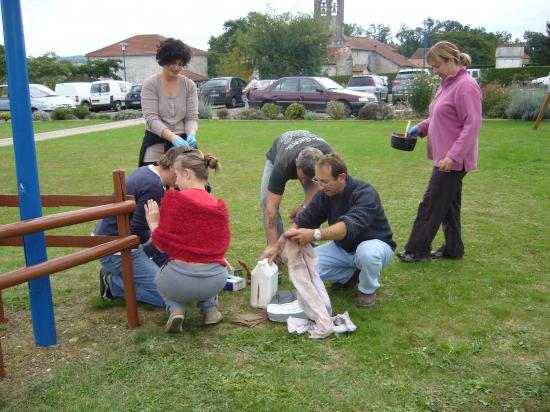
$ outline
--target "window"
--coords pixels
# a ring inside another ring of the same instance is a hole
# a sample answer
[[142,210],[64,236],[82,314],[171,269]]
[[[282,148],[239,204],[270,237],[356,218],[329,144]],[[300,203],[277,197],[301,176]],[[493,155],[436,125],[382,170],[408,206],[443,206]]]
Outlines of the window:
[[125,83],[119,83],[119,85],[121,92],[125,93],[129,92],[128,91],[127,87]]
[[326,0],[322,0],[320,3],[320,15],[322,16],[326,16],[327,14],[327,7]]
[[292,78],[291,79],[287,79],[283,80],[280,84],[276,86],[275,90],[278,91],[297,91],[298,89],[298,79]]
[[352,77],[350,81],[349,86],[370,86],[374,85],[373,79],[370,77],[364,76],[360,76],[362,77]]
[[104,83],[100,84],[100,92],[103,93],[108,93],[110,92],[110,88],[108,83]]
[[319,85],[315,80],[311,79],[302,79],[301,82],[301,91],[304,92],[314,92],[321,87]]
[[3,86],[5,87],[0,87],[0,98],[7,98],[9,97],[8,86]]

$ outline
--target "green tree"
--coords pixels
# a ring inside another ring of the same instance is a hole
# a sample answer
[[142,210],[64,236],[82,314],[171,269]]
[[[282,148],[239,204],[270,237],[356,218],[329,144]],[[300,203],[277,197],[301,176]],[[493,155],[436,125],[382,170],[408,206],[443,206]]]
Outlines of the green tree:
[[402,24],[399,30],[396,34],[397,44],[397,51],[404,56],[409,57],[420,47],[422,47],[422,28],[416,27],[418,28],[412,29],[408,28],[406,25]]
[[345,23],[344,26],[344,34],[345,36],[356,37],[361,37],[365,36],[366,30],[361,26],[355,23],[349,24]]
[[5,49],[3,45],[0,45],[0,83],[5,83],[7,79],[6,76],[6,64],[5,53]]
[[289,13],[278,15],[273,13],[267,14],[252,12],[243,19],[228,21],[224,23],[224,32],[219,36],[209,38],[209,75],[238,75],[244,78],[256,68],[259,72],[260,76],[265,78],[270,77],[278,78],[287,75],[296,75],[319,74],[321,70],[321,65],[326,57],[326,48],[330,39],[330,34],[326,32],[322,24],[310,16],[300,14],[296,15]]
[[[233,50],[245,46],[243,36],[248,32],[249,22],[248,18],[241,18],[239,19],[226,21],[223,26],[223,33],[216,37],[212,36],[209,40],[208,65],[208,75],[212,77],[228,74],[235,75],[238,73],[232,73],[227,71],[229,68],[227,64],[228,55],[233,55],[240,54],[244,51]],[[250,70],[248,66],[242,67],[240,65],[242,63],[239,58],[239,71]]]
[[370,38],[381,42],[387,44],[391,44],[392,40],[392,35],[390,27],[386,25],[382,24],[370,24],[368,28],[365,31],[365,35]]
[[86,63],[78,65],[71,64],[72,68],[71,75],[67,80],[74,81],[93,81],[98,80],[101,78],[111,78],[115,80],[121,80],[121,77],[116,74],[116,72],[122,69],[122,62],[118,59],[102,59],[100,60],[88,60]]
[[527,31],[524,34],[524,39],[527,43],[526,47],[526,51],[531,57],[534,63],[541,65],[550,65],[550,22],[546,22],[546,35],[542,33],[537,32]]
[[321,64],[326,58],[326,49],[330,39],[330,33],[327,33],[321,22],[307,15],[286,13],[280,15],[252,13],[249,16],[250,26],[248,34],[249,38],[248,44],[250,48],[249,54],[251,63],[258,69],[261,77],[278,78],[287,75],[318,75],[321,71]]
[[[488,33],[483,27],[473,28],[468,25],[464,25],[457,21],[451,20],[440,21],[427,18],[427,46],[430,47],[437,42],[443,40],[449,41],[455,43],[461,50],[470,54],[474,65],[495,65],[495,51],[497,46],[502,43],[507,42],[511,39],[511,35],[506,32]],[[402,25],[396,36],[398,43],[397,48],[400,53],[408,57],[412,55],[415,51],[423,45],[423,28],[419,27],[410,30],[407,26]]]
[[491,66],[495,64],[495,56],[496,48],[500,41],[490,35],[486,35],[478,34],[466,31],[459,31],[455,32],[449,32],[441,34],[433,34],[430,38],[432,44],[443,40],[452,42],[462,51],[467,53],[471,56],[473,65],[486,66]]
[[65,61],[60,61],[54,52],[49,52],[39,57],[31,57],[27,59],[27,63],[30,83],[38,83],[43,84],[51,88],[54,88],[56,83],[62,82],[71,77],[72,71],[72,63]]

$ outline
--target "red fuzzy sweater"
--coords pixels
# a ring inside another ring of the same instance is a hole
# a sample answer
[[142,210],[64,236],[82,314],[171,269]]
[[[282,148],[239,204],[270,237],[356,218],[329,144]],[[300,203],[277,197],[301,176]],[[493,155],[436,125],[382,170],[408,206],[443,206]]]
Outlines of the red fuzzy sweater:
[[219,263],[226,266],[224,256],[230,244],[230,234],[229,217],[227,207],[223,200],[216,199],[204,190],[198,189],[188,189],[182,191],[170,190],[166,192],[162,200],[159,225],[152,235],[152,239],[154,244],[169,255],[170,259],[176,259],[193,263]]

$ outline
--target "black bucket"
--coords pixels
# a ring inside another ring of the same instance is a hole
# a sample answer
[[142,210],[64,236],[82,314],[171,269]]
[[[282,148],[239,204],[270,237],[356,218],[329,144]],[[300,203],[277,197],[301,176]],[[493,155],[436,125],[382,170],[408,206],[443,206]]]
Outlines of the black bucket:
[[398,150],[407,151],[413,151],[415,147],[417,140],[415,137],[411,138],[406,138],[403,133],[397,133],[393,132],[391,139],[391,147]]

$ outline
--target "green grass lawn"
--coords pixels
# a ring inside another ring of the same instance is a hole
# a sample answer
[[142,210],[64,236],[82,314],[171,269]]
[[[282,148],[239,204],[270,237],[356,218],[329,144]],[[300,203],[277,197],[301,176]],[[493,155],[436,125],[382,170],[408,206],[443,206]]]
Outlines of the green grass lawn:
[[[550,236],[550,123],[544,121],[538,131],[532,131],[532,123],[516,121],[485,121],[481,132],[479,169],[465,176],[463,191],[463,237],[467,252],[463,260],[405,264],[395,260],[383,272],[376,308],[364,311],[354,307],[355,291],[330,292],[335,313],[347,311],[358,328],[355,333],[314,341],[304,336],[288,335],[285,325],[265,322],[250,330],[228,322],[234,314],[250,312],[248,289],[219,296],[226,320],[215,327],[203,327],[195,307],[186,319],[182,336],[169,336],[163,332],[164,311],[140,306],[141,327],[134,331],[126,328],[124,307],[119,303],[104,303],[97,297],[99,264],[92,263],[52,276],[59,345],[47,349],[33,346],[26,285],[11,288],[2,293],[9,322],[0,326],[0,335],[8,376],[0,385],[0,407],[6,410],[122,410],[265,411],[550,411],[550,309],[549,254]],[[261,222],[259,190],[265,155],[274,137],[287,130],[308,129],[326,138],[348,163],[350,174],[370,181],[379,191],[398,246],[402,251],[431,171],[431,163],[425,159],[426,141],[420,140],[414,152],[400,152],[389,148],[390,132],[405,130],[405,121],[364,122],[353,120],[282,122],[201,121],[198,140],[202,149],[219,157],[223,173],[212,177],[213,194],[226,200],[232,219],[232,243],[226,258],[234,265],[239,257],[253,266],[265,243]],[[42,193],[106,194],[112,191],[111,171],[118,167],[130,172],[135,168],[144,127],[139,126],[40,142],[36,145]],[[2,193],[17,193],[12,147],[0,148]],[[0,248],[0,273],[22,266],[25,261],[19,248]],[[301,189],[296,182],[289,183],[282,207],[285,216],[300,201]],[[17,220],[17,210],[2,210],[0,224]],[[84,224],[63,232],[88,234],[94,225]],[[70,250],[49,249],[50,259]],[[442,240],[440,233],[432,246],[437,247]],[[286,280],[281,289],[291,288]]]
[[[111,120],[101,119],[90,120],[89,118],[84,120],[71,120],[33,121],[33,129],[35,133],[39,133],[74,128],[83,126],[87,126],[111,122]],[[0,139],[13,137],[12,132],[12,127],[11,123],[0,123]]]

